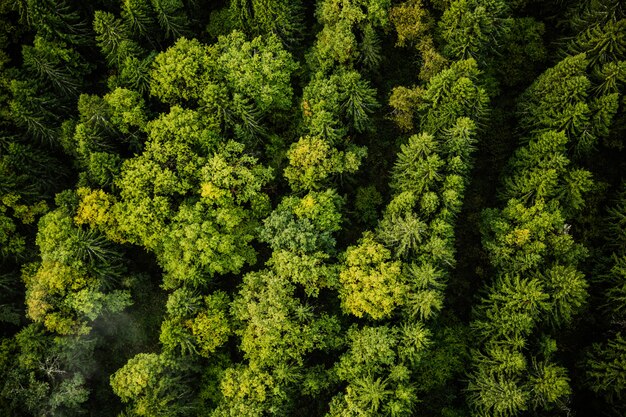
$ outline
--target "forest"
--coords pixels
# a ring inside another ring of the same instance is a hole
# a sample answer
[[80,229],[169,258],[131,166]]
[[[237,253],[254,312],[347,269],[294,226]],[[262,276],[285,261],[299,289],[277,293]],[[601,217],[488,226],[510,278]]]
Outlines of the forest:
[[626,417],[626,2],[615,0],[0,0],[0,415],[10,417],[253,417],[276,416],[321,417]]

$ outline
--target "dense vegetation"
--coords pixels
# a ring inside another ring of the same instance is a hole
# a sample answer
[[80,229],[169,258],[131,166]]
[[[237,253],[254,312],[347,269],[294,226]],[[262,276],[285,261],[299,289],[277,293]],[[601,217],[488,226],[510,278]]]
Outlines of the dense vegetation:
[[0,0],[0,414],[8,416],[205,416],[210,417],[321,416],[332,417],[403,416],[626,416],[626,5],[620,0],[176,0]]

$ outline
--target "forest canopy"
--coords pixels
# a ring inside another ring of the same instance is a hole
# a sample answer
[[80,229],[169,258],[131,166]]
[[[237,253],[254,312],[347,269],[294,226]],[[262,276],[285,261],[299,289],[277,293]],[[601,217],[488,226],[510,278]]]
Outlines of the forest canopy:
[[297,416],[316,417],[484,417],[625,416],[626,399],[626,5],[620,0],[92,0],[0,0],[0,414],[4,416],[233,417]]

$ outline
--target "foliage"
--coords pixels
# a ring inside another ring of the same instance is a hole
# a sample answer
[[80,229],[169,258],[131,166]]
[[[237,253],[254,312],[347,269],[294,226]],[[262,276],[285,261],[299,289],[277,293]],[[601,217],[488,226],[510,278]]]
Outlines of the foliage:
[[390,315],[396,306],[401,304],[403,295],[405,291],[400,281],[401,268],[399,262],[389,262],[392,253],[380,244],[374,241],[371,235],[365,235],[363,239],[358,246],[347,248],[345,266],[340,275],[341,289],[340,296],[344,310],[360,317],[367,313],[372,319],[379,319]]
[[533,1],[529,0],[227,0],[133,0],[82,2],[71,0],[0,0],[0,416],[287,416],[336,417],[625,415],[626,375],[626,195],[624,190],[626,117],[626,7],[618,0]]

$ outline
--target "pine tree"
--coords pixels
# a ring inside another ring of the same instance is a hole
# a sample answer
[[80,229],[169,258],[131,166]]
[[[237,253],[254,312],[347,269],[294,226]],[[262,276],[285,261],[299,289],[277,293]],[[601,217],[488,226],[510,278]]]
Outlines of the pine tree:
[[117,68],[121,67],[126,59],[138,56],[143,55],[141,47],[133,40],[129,29],[121,19],[117,18],[111,13],[100,11],[96,11],[94,15],[93,27],[96,34],[96,40],[109,65],[115,65]]

